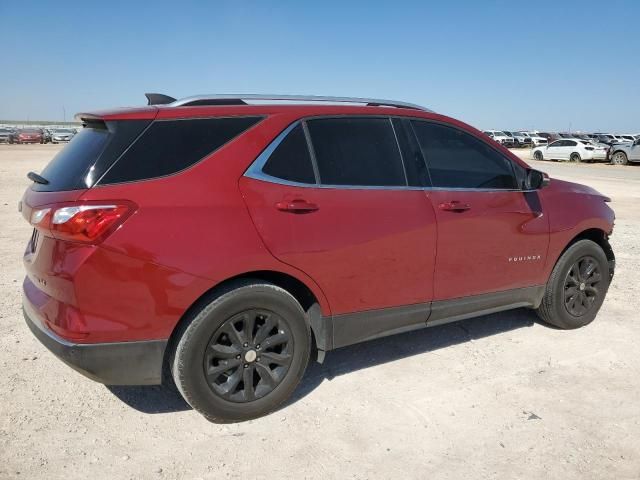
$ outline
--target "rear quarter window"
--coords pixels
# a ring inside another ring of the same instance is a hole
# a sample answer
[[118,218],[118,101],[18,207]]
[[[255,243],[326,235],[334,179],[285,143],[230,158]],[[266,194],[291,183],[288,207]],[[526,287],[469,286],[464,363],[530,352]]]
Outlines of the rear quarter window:
[[229,117],[222,118],[167,120],[154,121],[144,133],[125,152],[106,173],[98,183],[102,185],[150,179],[174,174],[195,164],[261,120],[261,117]]
[[34,184],[32,188],[37,191],[61,191],[91,188],[96,181],[114,162],[150,122],[147,120],[129,120],[113,122],[93,121],[87,122],[85,127],[78,134],[74,136],[70,143],[56,155],[40,174],[48,180],[48,184]]

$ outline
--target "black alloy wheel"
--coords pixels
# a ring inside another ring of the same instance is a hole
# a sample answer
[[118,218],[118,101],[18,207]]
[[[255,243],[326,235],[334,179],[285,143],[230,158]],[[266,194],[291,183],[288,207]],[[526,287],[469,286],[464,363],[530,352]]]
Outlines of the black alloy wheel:
[[602,246],[589,239],[581,239],[570,245],[556,262],[545,288],[541,303],[536,310],[540,318],[546,323],[562,329],[573,329],[586,326],[594,320],[604,301],[613,275],[612,267],[614,260],[610,249],[611,259],[608,258]]
[[311,354],[312,340],[310,326],[303,308],[293,295],[281,287],[260,279],[237,279],[211,291],[187,316],[174,334],[175,343],[171,347],[167,365],[178,390],[191,406],[211,421],[225,423],[249,420],[271,413],[290,397],[303,376]]
[[595,258],[588,256],[584,256],[576,261],[571,267],[566,277],[564,284],[564,304],[568,313],[575,317],[581,317],[590,311],[593,307],[599,295],[599,285],[602,280],[602,273]]
[[276,313],[261,309],[250,309],[235,315],[223,323],[210,339],[204,357],[204,370],[208,384],[215,394],[231,402],[248,402],[261,398],[273,391],[280,383],[287,373],[293,357],[293,337],[286,321]]

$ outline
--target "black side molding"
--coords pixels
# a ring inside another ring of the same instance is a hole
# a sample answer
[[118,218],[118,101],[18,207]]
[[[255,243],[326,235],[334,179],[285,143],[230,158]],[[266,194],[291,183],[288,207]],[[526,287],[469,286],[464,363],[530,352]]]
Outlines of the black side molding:
[[475,317],[517,308],[538,308],[541,302],[546,288],[541,285],[466,297],[418,304],[323,317],[319,316],[319,309],[309,313],[310,321],[315,337],[318,350],[324,352],[334,349],[390,335]]
[[430,303],[419,304],[375,310],[332,316],[333,348],[337,348],[385,336],[404,332],[426,327],[430,309]]
[[163,94],[155,93],[145,93],[145,95],[148,100],[148,105],[162,105],[169,104],[177,100],[172,97]]
[[455,299],[432,302],[431,313],[427,325],[433,326],[479,316],[486,315],[506,310],[525,307],[536,308],[540,305],[545,291],[545,285],[521,288]]

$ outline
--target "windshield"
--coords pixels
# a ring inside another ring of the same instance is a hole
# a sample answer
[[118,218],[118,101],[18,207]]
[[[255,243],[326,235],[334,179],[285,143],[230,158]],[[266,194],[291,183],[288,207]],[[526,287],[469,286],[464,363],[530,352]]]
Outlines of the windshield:
[[69,129],[57,129],[53,131],[56,133],[76,133],[73,130]]

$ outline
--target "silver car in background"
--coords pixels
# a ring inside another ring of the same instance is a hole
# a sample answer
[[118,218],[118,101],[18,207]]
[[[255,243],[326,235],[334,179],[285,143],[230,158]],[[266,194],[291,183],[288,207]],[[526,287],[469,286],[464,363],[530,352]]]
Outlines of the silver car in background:
[[12,129],[4,127],[0,127],[0,143],[9,143],[10,141],[11,135],[13,131]]
[[76,132],[75,130],[71,129],[56,129],[51,131],[51,142],[55,144],[57,143],[68,142],[72,139]]

